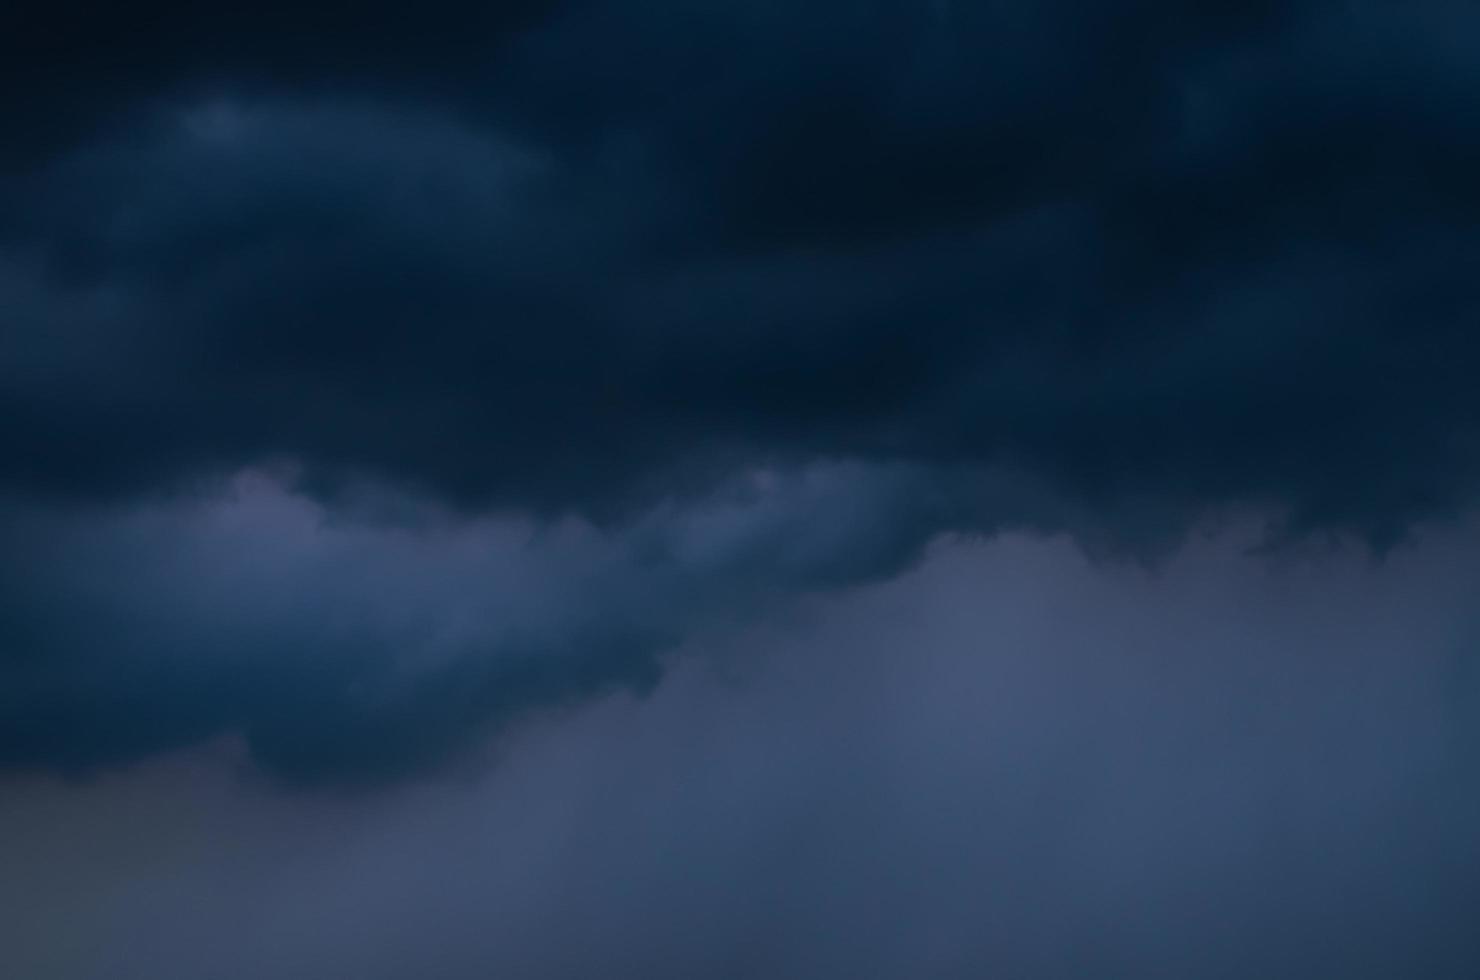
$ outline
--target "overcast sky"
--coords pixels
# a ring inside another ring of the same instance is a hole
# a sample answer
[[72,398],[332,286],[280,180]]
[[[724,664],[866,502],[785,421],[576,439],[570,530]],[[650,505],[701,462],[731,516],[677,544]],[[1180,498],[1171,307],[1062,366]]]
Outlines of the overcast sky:
[[523,0],[487,3],[21,3],[0,28],[0,972],[24,980],[647,978],[1475,977],[1480,969],[1480,390],[1480,11],[1454,0],[1118,0]]

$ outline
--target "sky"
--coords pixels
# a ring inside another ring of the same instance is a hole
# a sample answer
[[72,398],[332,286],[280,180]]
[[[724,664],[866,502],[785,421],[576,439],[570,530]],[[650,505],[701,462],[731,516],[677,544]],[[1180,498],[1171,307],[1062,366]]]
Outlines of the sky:
[[1471,978],[1480,971],[1480,397],[1480,12],[1456,0],[1118,0],[521,0],[486,3],[20,3],[0,32],[0,976],[29,980],[359,980],[523,978]]

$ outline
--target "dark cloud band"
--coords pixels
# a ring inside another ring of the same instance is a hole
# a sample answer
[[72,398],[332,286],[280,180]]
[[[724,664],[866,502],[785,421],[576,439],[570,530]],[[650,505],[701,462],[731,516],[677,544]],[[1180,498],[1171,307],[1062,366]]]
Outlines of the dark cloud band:
[[[1,754],[12,763],[83,764],[131,756],[228,726],[259,728],[261,750],[308,769],[377,768],[376,755],[419,761],[493,718],[651,676],[657,655],[692,630],[689,606],[730,608],[894,573],[936,534],[1020,526],[1069,531],[1095,546],[1155,548],[1208,514],[1250,507],[1278,517],[1292,534],[1333,529],[1391,545],[1416,521],[1458,514],[1475,500],[1480,429],[1475,112],[1480,86],[1467,46],[1480,21],[1456,4],[1132,4],[671,3],[516,4],[473,17],[370,5],[347,21],[331,9],[229,11],[208,23],[168,4],[77,25],[25,15],[32,36],[58,37],[49,54],[5,59],[9,143],[0,196],[0,486],[20,513],[59,507],[76,528],[255,469],[278,468],[338,520],[365,517],[357,500],[396,493],[464,520],[592,521],[621,550],[632,535],[677,534],[759,471],[804,485],[817,472],[857,474],[829,488],[827,509],[856,523],[801,522],[784,547],[747,516],[735,563],[697,577],[629,572],[643,594],[568,591],[570,606],[538,626],[516,671],[481,632],[454,672],[408,685],[404,703],[345,709],[349,679],[413,640],[389,627],[327,641],[249,603],[206,604],[195,623],[163,599],[219,556],[168,566],[148,596],[102,582],[22,586],[92,562],[57,535],[3,558],[10,699]],[[178,652],[344,648],[343,665],[260,662],[221,675]],[[137,17],[148,44],[114,40]],[[342,745],[311,720],[341,718]],[[244,634],[219,619],[255,609]],[[148,567],[158,543],[139,543],[133,561]],[[63,626],[82,609],[99,630]]]

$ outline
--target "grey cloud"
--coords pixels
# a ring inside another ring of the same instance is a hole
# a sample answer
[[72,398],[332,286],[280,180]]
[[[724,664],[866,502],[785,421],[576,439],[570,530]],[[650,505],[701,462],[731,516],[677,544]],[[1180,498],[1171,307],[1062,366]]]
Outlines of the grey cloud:
[[1193,544],[1158,574],[1089,564],[1068,541],[1011,535],[990,544],[942,544],[911,575],[845,596],[820,597],[791,619],[699,645],[648,699],[610,697],[556,723],[526,728],[493,775],[400,789],[370,802],[273,795],[229,777],[230,747],[163,760],[84,784],[11,777],[0,800],[0,853],[5,855],[0,963],[58,978],[216,976],[225,978],[562,976],[689,977],[1227,976],[1464,977],[1474,973],[1477,816],[1473,582],[1477,558],[1474,528],[1428,540],[1375,565],[1341,553],[1288,553],[1275,563],[1240,553],[1258,535],[1245,528]]
[[[668,507],[616,532],[573,520],[551,525],[511,519],[472,522],[421,508],[386,524],[338,516],[262,474],[247,474],[214,492],[186,501],[84,511],[13,506],[5,513],[4,656],[0,658],[0,765],[84,772],[233,733],[244,738],[255,760],[288,779],[352,784],[383,779],[445,760],[475,738],[539,709],[557,708],[614,688],[650,688],[666,654],[683,642],[783,610],[802,595],[882,578],[912,564],[932,530],[950,523],[953,506],[922,472],[838,467],[793,474],[764,471],[696,505]],[[1010,479],[972,484],[971,503],[987,496],[1039,508]]]

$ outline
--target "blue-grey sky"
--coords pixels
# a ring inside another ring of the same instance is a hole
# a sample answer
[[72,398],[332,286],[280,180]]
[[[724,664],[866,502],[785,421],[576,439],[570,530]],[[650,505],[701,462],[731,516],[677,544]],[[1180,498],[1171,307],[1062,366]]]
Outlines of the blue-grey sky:
[[0,839],[1,974],[43,978],[512,977],[1475,976],[1476,817],[1479,494],[1480,13],[1460,2],[1068,0],[529,0],[484,4],[22,3],[0,30]]

